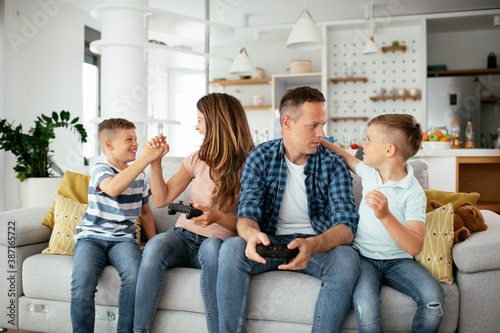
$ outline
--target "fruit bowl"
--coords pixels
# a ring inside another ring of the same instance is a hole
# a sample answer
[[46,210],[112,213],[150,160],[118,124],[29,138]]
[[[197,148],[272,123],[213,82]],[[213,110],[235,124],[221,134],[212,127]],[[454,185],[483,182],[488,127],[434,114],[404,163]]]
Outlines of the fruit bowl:
[[451,147],[451,143],[448,141],[423,141],[422,144],[422,148],[427,150],[436,149],[450,149]]

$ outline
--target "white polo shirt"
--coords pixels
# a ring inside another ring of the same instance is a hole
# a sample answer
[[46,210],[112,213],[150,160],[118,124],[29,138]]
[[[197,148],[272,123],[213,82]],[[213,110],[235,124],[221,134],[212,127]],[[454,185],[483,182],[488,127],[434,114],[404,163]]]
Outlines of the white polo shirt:
[[388,181],[383,185],[378,169],[368,166],[361,162],[356,166],[356,173],[362,180],[362,193],[363,197],[359,207],[359,213],[360,217],[357,229],[353,243],[353,247],[359,251],[363,256],[374,259],[385,259],[414,258],[397,244],[380,221],[375,215],[373,209],[368,206],[365,201],[365,195],[372,190],[376,189],[383,193],[388,199],[389,210],[402,225],[406,226],[406,221],[413,220],[425,223],[426,197],[422,188],[414,176],[412,167],[407,163],[405,167],[408,174],[405,178],[399,181]]

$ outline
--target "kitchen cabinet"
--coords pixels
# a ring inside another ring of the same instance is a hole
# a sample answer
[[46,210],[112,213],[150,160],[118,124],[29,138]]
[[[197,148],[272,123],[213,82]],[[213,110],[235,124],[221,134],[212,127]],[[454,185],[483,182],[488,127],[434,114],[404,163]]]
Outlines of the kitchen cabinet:
[[279,109],[279,103],[282,97],[287,90],[295,88],[302,86],[310,86],[319,90],[322,91],[322,85],[321,80],[322,76],[321,73],[307,73],[305,74],[299,74],[277,75],[273,75],[273,104],[273,109]]
[[488,209],[500,213],[500,198],[499,194],[500,184],[500,149],[421,149],[412,159],[421,159],[427,162],[430,168],[431,189],[453,192],[477,192],[481,195],[476,205],[480,209]]
[[[209,82],[210,86],[217,87],[223,87],[224,92],[226,87],[233,86],[238,86],[261,85],[267,85],[271,84],[272,78],[258,78],[254,79],[250,79],[228,80],[215,80]],[[253,105],[249,104],[250,98],[240,99],[243,105],[243,108],[247,111],[254,110],[258,110],[271,109],[272,105],[271,104]],[[241,87],[239,91],[241,94]],[[265,95],[269,95],[269,91],[268,93]]]
[[500,156],[496,157],[457,157],[456,162],[456,192],[477,192],[481,195],[476,205],[480,209],[486,209],[500,213]]

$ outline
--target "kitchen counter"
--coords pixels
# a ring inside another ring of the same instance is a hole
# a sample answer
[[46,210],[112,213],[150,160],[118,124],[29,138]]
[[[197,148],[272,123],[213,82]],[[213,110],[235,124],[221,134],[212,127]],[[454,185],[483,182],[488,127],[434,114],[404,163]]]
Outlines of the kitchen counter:
[[500,212],[500,196],[498,196],[498,188],[500,188],[500,149],[421,149],[412,159],[421,159],[425,161],[429,164],[431,172],[430,188],[439,190],[455,192],[477,192],[481,195],[477,205],[479,209],[488,209],[496,212]]
[[426,157],[477,157],[500,156],[500,149],[480,149],[482,148],[474,149],[438,149],[426,148],[420,150],[415,156],[415,158]]

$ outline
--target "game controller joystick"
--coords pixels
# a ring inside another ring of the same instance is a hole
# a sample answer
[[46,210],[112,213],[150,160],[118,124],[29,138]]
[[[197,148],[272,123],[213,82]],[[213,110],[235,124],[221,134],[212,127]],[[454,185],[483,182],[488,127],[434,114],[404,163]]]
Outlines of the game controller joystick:
[[285,264],[288,264],[292,259],[296,257],[299,252],[298,248],[293,249],[289,249],[285,243],[272,243],[268,246],[264,246],[263,244],[258,244],[256,247],[257,253],[261,256],[267,258],[273,258],[282,259]]
[[179,203],[172,203],[168,204],[168,213],[169,215],[173,215],[177,213],[178,212],[185,213],[187,219],[191,219],[193,217],[197,217],[203,214],[202,210],[195,209],[192,203],[188,204],[189,205],[184,205],[182,201],[179,201]]

